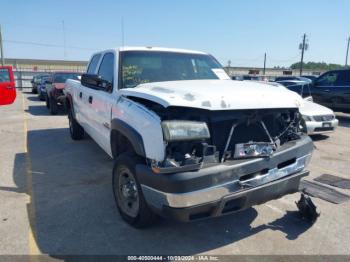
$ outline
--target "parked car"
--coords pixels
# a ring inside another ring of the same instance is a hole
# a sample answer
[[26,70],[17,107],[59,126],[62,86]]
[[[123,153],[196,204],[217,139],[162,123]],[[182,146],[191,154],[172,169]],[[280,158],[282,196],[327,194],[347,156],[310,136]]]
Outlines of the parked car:
[[119,212],[124,220],[135,227],[141,227],[154,223],[155,213],[182,221],[189,221],[228,214],[298,191],[300,179],[310,173],[304,169],[309,162],[313,148],[312,140],[301,132],[300,124],[302,120],[298,108],[303,100],[299,95],[284,88],[251,81],[232,81],[215,58],[205,53],[187,50],[145,47],[124,47],[95,53],[90,60],[86,74],[82,75],[81,81],[67,80],[65,89],[70,135],[73,140],[83,139],[85,131],[115,160],[113,172],[113,191]]
[[305,77],[295,76],[280,76],[275,78],[275,82],[294,80],[299,81],[303,81],[309,83],[313,82],[312,81],[311,79]]
[[310,89],[311,84],[307,83],[303,81],[291,80],[284,80],[286,81],[275,82],[282,85],[288,89],[297,93],[304,97],[305,102],[300,106],[299,110],[303,117],[304,123],[302,123],[303,128],[305,132],[309,135],[333,132],[338,125],[338,121],[335,117],[334,112],[328,108],[313,102]]
[[0,66],[0,105],[8,105],[13,103],[16,97],[16,93],[15,82],[13,73],[12,68],[11,66]]
[[46,92],[46,87],[47,81],[51,80],[50,79],[50,75],[45,75],[40,78],[40,82],[37,86],[37,88],[38,98],[43,101],[46,101],[47,91]]
[[242,76],[232,76],[231,79],[233,80],[237,80],[241,81],[246,80],[259,81],[263,81],[268,82],[269,80],[267,76],[251,75],[244,75]]
[[290,90],[295,92],[299,94],[303,97],[308,97],[311,95],[310,90],[310,82],[307,82],[299,80],[284,80],[280,81],[277,81],[275,82],[284,86]]
[[304,123],[302,123],[303,127],[305,131],[308,135],[321,134],[326,133],[333,132],[338,125],[338,119],[336,119],[334,112],[328,108],[318,104],[311,101],[305,100],[305,102],[300,106],[299,110],[303,117]]
[[33,77],[31,81],[32,87],[32,93],[34,94],[38,93],[38,85],[42,84],[41,83],[42,76],[43,77],[49,76],[46,74],[40,74],[33,76]]
[[302,75],[303,78],[307,78],[311,80],[312,82],[316,80],[318,77],[319,76],[313,75]]
[[345,69],[343,70],[336,70],[327,72],[318,77],[311,86],[311,94],[315,102],[330,108],[337,111],[350,111],[350,69]]
[[65,82],[69,79],[79,80],[81,76],[81,73],[71,72],[55,72],[50,76],[48,80],[46,80],[46,86],[45,84],[46,94],[45,98],[46,100],[46,105],[49,110],[50,114],[54,115],[57,114],[60,105],[64,105],[65,100],[65,96],[64,95],[63,90],[65,86]]

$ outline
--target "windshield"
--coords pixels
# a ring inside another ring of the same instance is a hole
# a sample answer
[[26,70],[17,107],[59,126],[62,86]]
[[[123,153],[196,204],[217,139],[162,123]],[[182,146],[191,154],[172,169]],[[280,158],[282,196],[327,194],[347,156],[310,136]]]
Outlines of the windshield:
[[145,51],[126,51],[121,53],[121,59],[122,63],[121,72],[122,77],[121,82],[121,88],[127,88],[134,87],[142,83],[157,82],[166,81],[187,80],[214,79],[219,79],[215,69],[222,69],[222,67],[212,56],[199,54],[192,54],[168,52]]
[[82,75],[78,73],[58,73],[60,74],[55,74],[54,77],[53,82],[56,83],[65,83],[67,79],[70,79],[79,80],[78,76]]
[[41,78],[41,83],[44,84],[46,80],[47,81],[48,81],[50,77],[48,76],[44,76],[42,77]]

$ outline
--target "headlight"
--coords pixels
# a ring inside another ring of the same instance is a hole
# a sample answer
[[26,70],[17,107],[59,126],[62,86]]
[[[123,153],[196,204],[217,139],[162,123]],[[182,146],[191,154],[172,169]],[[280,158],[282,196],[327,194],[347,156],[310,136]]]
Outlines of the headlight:
[[210,138],[209,130],[205,122],[188,121],[176,120],[172,120],[170,121],[163,121],[162,124],[164,139],[167,141],[174,141],[193,140],[197,140]]
[[313,121],[311,116],[304,115],[302,116],[304,120],[305,121]]

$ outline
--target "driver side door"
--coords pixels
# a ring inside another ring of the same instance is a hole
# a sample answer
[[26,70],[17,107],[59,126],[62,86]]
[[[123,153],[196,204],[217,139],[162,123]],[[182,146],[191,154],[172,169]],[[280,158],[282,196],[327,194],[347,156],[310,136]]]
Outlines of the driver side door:
[[1,66],[0,69],[0,105],[5,105],[12,104],[16,98],[16,94],[15,83],[13,74],[12,67],[8,66]]
[[311,89],[311,92],[314,102],[318,103],[322,105],[330,107],[332,104],[332,98],[334,95],[335,87],[336,85],[339,72],[335,71],[330,71],[320,76],[314,83]]

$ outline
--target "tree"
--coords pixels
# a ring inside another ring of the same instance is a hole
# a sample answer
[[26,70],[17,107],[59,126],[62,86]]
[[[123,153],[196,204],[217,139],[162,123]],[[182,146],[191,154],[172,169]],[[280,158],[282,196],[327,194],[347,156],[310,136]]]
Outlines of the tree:
[[[346,68],[342,65],[338,64],[328,64],[324,62],[309,62],[307,63],[303,63],[303,67],[304,69],[315,70],[321,70],[326,71],[339,69]],[[298,62],[293,64],[289,67],[292,69],[300,69],[300,62]]]

